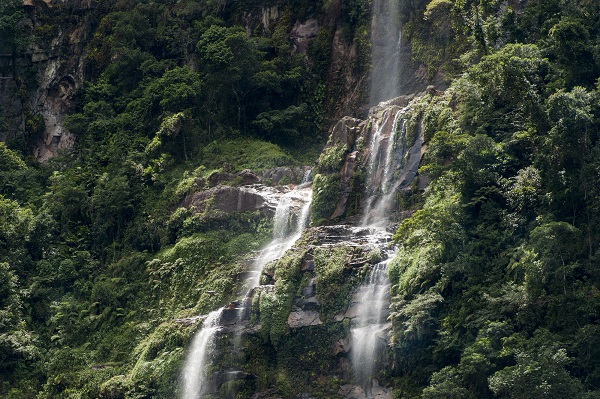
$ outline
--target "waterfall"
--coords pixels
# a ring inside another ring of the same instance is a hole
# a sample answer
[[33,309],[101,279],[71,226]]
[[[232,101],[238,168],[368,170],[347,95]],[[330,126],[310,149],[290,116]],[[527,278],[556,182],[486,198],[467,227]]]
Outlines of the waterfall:
[[[253,265],[252,272],[243,285],[249,290],[242,302],[242,309],[237,309],[239,316],[238,322],[242,320],[252,288],[258,286],[260,276],[264,267],[268,263],[281,257],[287,250],[291,248],[307,226],[312,195],[310,184],[303,184],[288,193],[282,195],[277,205],[274,219],[273,240],[260,253]],[[224,308],[209,313],[202,327],[194,337],[185,364],[182,374],[182,380],[183,390],[182,399],[202,399],[207,392],[207,381],[206,368],[211,355],[214,350],[214,337],[221,328],[220,323]],[[234,339],[234,347],[240,346],[241,341],[241,330]]]
[[358,304],[357,316],[354,321],[355,325],[351,330],[352,350],[352,361],[355,379],[362,387],[365,397],[371,397],[372,379],[376,359],[382,348],[377,341],[386,339],[381,335],[385,327],[385,321],[389,304],[389,290],[390,284],[388,278],[387,267],[394,254],[390,254],[388,259],[374,266],[367,278],[356,294]]
[[303,176],[302,184],[308,183],[312,182],[313,172],[313,168],[311,167],[306,170]]
[[[368,170],[364,210],[361,225],[379,228],[384,228],[390,207],[394,199],[394,194],[399,184],[399,178],[395,174],[395,166],[403,160],[394,152],[405,151],[396,142],[396,134],[399,129],[404,133],[404,120],[400,118],[405,113],[398,109],[393,108],[385,111],[380,121],[376,123],[370,144]],[[371,79],[370,104],[375,105],[383,101],[392,99],[400,95],[401,87],[401,53],[400,0],[374,0],[373,4],[371,25],[372,39],[372,51],[371,58],[372,64]]]
[[[252,289],[259,285],[260,276],[266,264],[279,258],[288,250],[291,248],[307,226],[312,194],[311,188],[302,186],[285,194],[279,199],[274,218],[273,239],[266,247],[262,249],[259,255],[254,263],[249,277],[244,284],[249,294]],[[300,207],[298,213],[294,212]]]
[[400,45],[401,41],[400,8],[399,0],[374,0],[373,7],[371,27],[372,35],[372,65],[370,99],[370,104],[375,105],[382,101],[388,100],[400,95],[401,79]]
[[214,338],[219,329],[219,323],[223,309],[219,309],[210,313],[204,321],[202,326],[193,339],[185,363],[182,374],[182,382],[183,388],[182,399],[200,399],[206,391],[207,373],[206,369],[208,360],[213,352]]
[[[374,133],[371,139],[367,169],[367,180],[365,188],[365,201],[363,217],[360,225],[384,228],[389,215],[388,213],[394,199],[394,195],[401,181],[396,174],[398,167],[402,165],[402,156],[406,150],[404,141],[405,135],[405,122],[402,118],[404,111],[397,109],[391,111],[387,110],[381,122],[375,124]],[[400,143],[396,143],[398,130],[401,134]]]

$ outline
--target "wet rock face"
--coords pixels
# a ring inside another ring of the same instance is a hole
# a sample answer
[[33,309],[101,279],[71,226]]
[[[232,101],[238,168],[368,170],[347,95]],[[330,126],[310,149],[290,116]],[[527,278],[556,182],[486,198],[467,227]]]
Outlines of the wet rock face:
[[249,170],[244,170],[238,173],[223,171],[215,172],[207,178],[198,178],[195,183],[199,190],[186,196],[179,206],[191,209],[195,213],[203,213],[208,215],[212,212],[220,212],[228,214],[252,211],[259,211],[265,216],[273,217],[276,206],[281,196],[289,192],[295,185],[300,183],[307,178],[311,171],[311,167],[280,167],[267,170],[257,174]]
[[302,23],[297,23],[292,30],[290,37],[294,45],[294,52],[301,54],[306,54],[308,47],[310,43],[317,35],[319,29],[319,25],[317,19],[310,19]]
[[[420,125],[410,132],[405,129],[403,120],[414,117],[411,113],[410,103],[415,97],[415,95],[397,97],[372,107],[366,120],[345,117],[332,127],[328,144],[324,150],[324,154],[333,153],[335,149],[344,147],[345,151],[339,161],[340,168],[334,171],[330,170],[331,159],[321,156],[317,170],[316,182],[330,182],[340,185],[332,189],[337,191],[333,194],[325,187],[321,187],[315,194],[314,204],[324,204],[325,219],[336,220],[348,216],[352,213],[359,214],[364,211],[366,198],[375,195],[382,183],[382,179],[395,179],[397,183],[394,189],[400,191],[410,186],[416,177],[424,149],[424,144]],[[387,157],[393,157],[389,170],[386,174],[379,170],[372,177],[373,159],[380,163]],[[323,193],[328,193],[326,199]]]
[[[368,228],[337,225],[308,228],[290,251],[300,254],[298,261],[278,263],[272,268],[266,267],[266,275],[271,283],[251,290],[247,299],[252,305],[248,313],[240,317],[240,303],[232,303],[224,313],[222,334],[231,337],[238,334],[247,342],[264,342],[263,329],[275,322],[275,313],[264,313],[260,302],[267,299],[273,304],[286,300],[286,293],[281,291],[294,292],[293,297],[283,319],[279,319],[287,333],[278,344],[264,344],[284,358],[289,355],[290,348],[298,348],[307,353],[315,353],[318,359],[315,363],[310,383],[305,387],[306,391],[291,398],[324,398],[316,395],[310,388],[316,388],[317,380],[326,380],[334,377],[347,382],[342,383],[331,392],[346,398],[365,398],[365,392],[381,399],[391,399],[391,389],[374,380],[369,387],[348,383],[353,377],[350,359],[353,351],[351,339],[347,329],[356,314],[356,300],[352,284],[359,284],[366,272],[374,267],[372,262],[379,262],[370,256],[374,248],[388,248],[390,237],[387,233]],[[318,297],[326,295],[328,300],[342,301],[332,314],[332,307],[323,306]],[[281,398],[268,389],[253,393],[253,398]],[[336,286],[350,283],[349,295],[342,297],[338,295]],[[327,281],[329,273],[336,274],[335,269],[343,275],[343,281]],[[217,383],[214,389],[222,392],[225,381],[221,376],[214,376]],[[378,338],[384,349],[388,343],[387,327]],[[232,371],[238,381],[252,379],[248,374]],[[248,362],[257,361],[255,351],[244,351]],[[307,365],[300,365],[303,360],[297,359],[292,362],[304,369]],[[253,373],[254,368],[241,368],[247,373]],[[290,267],[296,267],[296,272],[290,273]],[[224,370],[236,370],[223,365]],[[226,338],[226,343],[230,343],[230,338]],[[315,254],[320,251],[320,258]],[[283,257],[290,257],[289,252]],[[331,365],[324,368],[322,364]],[[281,367],[295,367],[290,365]]]
[[287,320],[287,324],[289,328],[298,328],[302,327],[315,326],[323,324],[320,318],[318,311],[312,310],[303,310],[299,309],[291,312]]
[[92,0],[24,0],[23,5],[28,17],[27,23],[32,29],[43,24],[49,14],[77,14],[78,18],[69,18],[67,23],[60,24],[54,37],[32,42],[26,52],[8,59],[0,58],[0,69],[4,71],[3,65],[8,63],[20,70],[27,68],[37,71],[37,87],[28,90],[12,75],[0,72],[0,99],[9,99],[14,99],[9,103],[3,100],[1,105],[8,122],[9,134],[20,134],[25,131],[26,118],[26,114],[37,115],[42,119],[35,124],[41,124],[42,136],[35,145],[34,154],[35,159],[43,163],[61,151],[71,149],[76,138],[64,127],[64,117],[73,111],[73,96],[84,80],[84,48],[88,41],[91,29],[90,16],[96,2]]
[[220,185],[204,191],[197,192],[187,197],[182,204],[184,207],[193,209],[196,213],[207,213],[215,210],[227,213],[232,213],[252,211],[262,211],[268,214],[273,214],[277,201],[276,201],[282,193],[274,189],[263,185],[235,187],[225,186]]
[[310,175],[312,168],[310,167],[298,167],[294,168],[290,167],[278,167],[263,171],[260,175],[262,180],[270,181],[271,184],[276,185],[295,184],[299,184],[308,179]]

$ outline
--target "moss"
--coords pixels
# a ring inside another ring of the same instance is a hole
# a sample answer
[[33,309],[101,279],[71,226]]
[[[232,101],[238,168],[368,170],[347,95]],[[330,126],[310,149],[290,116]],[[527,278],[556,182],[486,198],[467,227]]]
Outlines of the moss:
[[176,389],[180,366],[184,358],[184,352],[183,348],[190,339],[194,332],[192,328],[183,328],[171,322],[162,324],[143,340],[133,351],[132,358],[137,359],[135,364],[128,375],[132,382],[132,388],[128,393],[128,397],[138,397],[137,395],[147,395],[158,398],[169,398]]
[[260,334],[265,342],[270,342],[276,346],[280,344],[288,333],[287,319],[290,313],[293,301],[299,285],[301,278],[300,268],[306,251],[293,250],[288,252],[274,264],[275,291],[262,291],[258,300],[260,323],[261,327]]
[[361,205],[363,197],[364,192],[363,188],[365,183],[366,173],[364,168],[357,168],[354,175],[350,181],[348,190],[350,193],[347,200],[346,205],[344,216],[347,217],[359,214],[361,210]]
[[373,264],[373,265],[378,263],[381,262],[382,258],[382,253],[381,249],[377,247],[378,248],[374,248],[369,252],[368,257],[369,263]]
[[160,252],[147,265],[150,287],[149,292],[157,301],[162,313],[168,315],[180,315],[183,310],[191,314],[205,313],[234,298],[237,287],[237,277],[243,270],[243,260],[250,252],[259,248],[267,234],[235,233],[235,231],[213,231],[209,233],[197,233],[179,239],[176,244]]
[[349,273],[348,265],[354,256],[355,248],[347,246],[337,246],[335,247],[323,247],[315,248],[314,253],[315,276],[316,288],[316,295],[320,305],[319,311],[322,319],[326,321],[333,319],[334,316],[347,308],[350,301],[350,294],[353,286],[357,279]]
[[279,180],[278,185],[287,185],[292,183],[292,179],[288,176],[284,176]]
[[174,195],[177,200],[181,200],[187,195],[204,188],[199,185],[200,179],[194,174],[190,175],[187,171],[184,171],[183,175],[180,181],[176,184]]
[[[338,323],[329,323],[319,326],[314,326],[298,329],[291,333],[278,349],[276,358],[277,370],[275,381],[277,388],[284,397],[291,398],[302,392],[309,392],[316,397],[325,398],[338,398],[340,381],[330,376],[337,374],[340,360],[331,354],[332,343],[349,335],[349,325],[343,322]],[[325,370],[327,370],[327,378],[322,378]]]
[[166,231],[167,237],[168,242],[172,243],[176,241],[178,234],[182,229],[184,225],[186,219],[192,216],[192,212],[189,208],[179,207],[172,213],[167,221],[167,227]]
[[314,177],[313,184],[313,196],[311,204],[311,221],[313,225],[321,224],[323,220],[329,219],[335,210],[341,190],[341,183],[339,174],[326,175],[318,174]]
[[100,388],[100,397],[108,399],[124,399],[128,391],[132,389],[133,383],[130,378],[129,378],[124,375],[118,375],[110,379],[102,384]]
[[320,173],[331,173],[339,171],[343,165],[345,158],[345,156],[349,149],[346,143],[338,143],[337,145],[333,145],[325,148],[321,154],[318,160],[318,164],[317,171]]

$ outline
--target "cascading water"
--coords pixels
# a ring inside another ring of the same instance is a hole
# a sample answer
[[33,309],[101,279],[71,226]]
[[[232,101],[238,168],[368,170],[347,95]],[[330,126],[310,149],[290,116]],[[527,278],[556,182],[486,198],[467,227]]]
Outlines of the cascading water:
[[381,345],[377,345],[379,340],[385,342],[385,337],[380,337],[385,328],[386,310],[389,305],[389,289],[390,285],[387,273],[387,266],[392,257],[374,266],[364,284],[360,287],[356,296],[358,300],[357,316],[355,320],[355,326],[351,331],[352,349],[352,361],[355,379],[362,386],[365,397],[371,397],[372,379],[376,359],[381,350]]
[[[385,110],[374,126],[369,144],[367,176],[361,225],[369,228],[373,237],[384,235],[389,238],[386,228],[389,221],[389,214],[397,189],[401,186],[405,173],[403,169],[406,152],[406,139],[405,123],[403,117],[405,110],[396,107],[392,107]],[[367,279],[357,292],[357,316],[351,329],[352,351],[352,361],[355,379],[362,387],[365,397],[372,397],[372,390],[374,367],[379,348],[377,344],[380,336],[385,329],[385,321],[389,304],[389,281],[387,273],[387,264],[396,255],[392,251],[387,254],[387,259],[373,267]],[[370,100],[371,106],[400,95],[401,64],[400,59],[401,33],[399,9],[399,0],[374,0],[373,6],[372,35],[372,66]]]
[[[382,122],[376,125],[371,140],[369,155],[366,190],[366,201],[361,225],[383,228],[385,224],[394,194],[399,182],[394,173],[400,157],[405,150],[404,142],[405,132],[404,127],[403,110],[396,109],[392,111],[386,111]],[[396,143],[396,134],[400,129],[400,143]]]
[[[308,223],[312,190],[309,184],[305,183],[293,190],[281,196],[276,209],[274,220],[273,240],[261,251],[254,264],[252,270],[244,285],[249,290],[242,302],[242,307],[239,311],[239,322],[243,318],[249,295],[254,287],[258,286],[261,273],[266,264],[281,257],[295,242],[301,235]],[[193,339],[185,364],[182,375],[182,399],[201,399],[206,393],[209,378],[206,373],[206,368],[213,350],[214,337],[221,328],[219,324],[224,309],[220,309],[209,314],[205,320],[202,327]],[[239,346],[241,341],[241,331],[234,340],[234,346]]]
[[200,399],[206,391],[207,373],[206,367],[209,359],[214,349],[214,338],[219,329],[219,324],[223,310],[219,309],[210,313],[204,321],[202,327],[196,334],[192,341],[182,374],[182,381],[183,389],[181,399]]
[[[287,193],[281,197],[277,206],[274,218],[273,239],[260,253],[253,265],[250,275],[243,286],[249,291],[259,285],[260,276],[266,264],[281,257],[285,252],[291,248],[307,226],[312,194],[311,188],[303,185]],[[295,212],[299,207],[299,213]]]
[[372,63],[373,67],[371,75],[370,105],[375,105],[382,101],[388,100],[400,95],[401,60],[400,53],[401,38],[400,15],[400,0],[375,0],[373,4],[371,29],[372,31]]

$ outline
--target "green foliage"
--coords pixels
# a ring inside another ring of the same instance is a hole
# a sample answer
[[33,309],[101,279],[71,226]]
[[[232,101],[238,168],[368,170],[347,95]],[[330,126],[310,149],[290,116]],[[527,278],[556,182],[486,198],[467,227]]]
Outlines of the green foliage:
[[26,32],[27,32],[26,26],[24,23],[25,14],[22,6],[22,2],[18,0],[5,0],[0,6],[0,51],[3,53],[15,53],[18,48],[24,46],[27,42]]
[[29,167],[27,165],[16,152],[8,148],[5,143],[0,142],[0,194],[12,199],[25,203],[30,199],[41,195],[40,175],[39,171]]
[[195,309],[200,312],[207,312],[218,304],[227,301],[235,291],[235,275],[241,271],[239,264],[235,262],[235,253],[230,252],[228,242],[236,236],[224,231],[216,231],[208,234],[197,234],[179,239],[173,247],[165,249],[158,257],[148,263],[149,282],[152,292],[163,308],[176,312],[182,309]]
[[334,173],[339,172],[345,160],[346,153],[348,152],[348,148],[347,144],[341,143],[335,145],[328,145],[323,151],[320,156],[318,160],[318,165],[317,169],[319,173]]
[[22,323],[23,315],[24,296],[19,288],[17,275],[7,263],[0,263],[0,354],[3,360],[0,370],[5,374],[17,369],[21,368],[20,363],[34,360],[39,355],[32,332],[27,329],[26,325]]
[[292,304],[300,282],[300,267],[306,252],[299,250],[293,252],[289,251],[280,259],[275,261],[273,265],[275,284],[274,291],[260,291],[260,296],[258,302],[261,329],[260,334],[265,342],[269,342],[276,346],[282,345],[285,340],[288,333],[287,319],[291,311]]
[[349,272],[349,266],[355,253],[356,249],[352,247],[342,245],[328,248],[319,247],[314,250],[315,275],[316,295],[319,302],[319,313],[324,321],[331,321],[338,313],[342,312],[349,306],[350,294],[357,281]]
[[560,347],[560,344],[551,342],[552,335],[545,331],[539,331],[531,340],[524,340],[517,335],[506,339],[504,351],[514,357],[516,364],[504,368],[489,377],[489,387],[497,396],[505,398],[536,398],[541,396],[551,398],[559,398],[565,395],[576,398],[585,398],[584,388],[580,381],[573,377],[565,368],[571,361],[565,349]]
[[[410,112],[420,115],[428,147],[420,172],[434,179],[425,192],[423,207],[401,223],[395,238],[401,247],[389,268],[392,291],[391,311],[393,348],[399,381],[409,378],[422,388],[411,397],[442,398],[595,396],[594,385],[585,385],[595,374],[581,371],[590,366],[579,353],[570,349],[575,336],[589,334],[596,319],[587,312],[598,310],[596,299],[583,299],[599,279],[592,271],[597,260],[591,242],[598,242],[589,225],[596,226],[598,208],[589,196],[596,192],[591,185],[597,181],[590,170],[597,170],[598,122],[596,91],[591,90],[590,78],[597,67],[589,58],[591,34],[599,28],[587,19],[598,10],[586,4],[569,5],[559,2],[528,2],[521,14],[498,9],[499,2],[458,2],[432,1],[422,5],[436,41],[423,48],[425,32],[415,32],[416,22],[411,20],[404,29],[416,35],[413,45],[418,58],[450,38],[452,45],[472,49],[461,61],[468,67],[445,94],[417,101]],[[440,71],[450,74],[452,64],[443,53],[437,53]],[[566,67],[566,58],[574,59],[576,51],[582,62],[574,68]],[[456,21],[470,21],[461,32]],[[417,392],[409,386],[401,392]]]
[[497,52],[483,58],[480,62],[469,69],[465,77],[456,81],[455,86],[457,93],[463,100],[461,104],[461,111],[462,123],[475,132],[485,132],[491,136],[505,139],[505,131],[510,131],[515,124],[522,124],[527,120],[532,120],[539,123],[541,119],[541,90],[548,67],[548,61],[542,57],[540,50],[534,45],[509,44]]
[[[23,98],[36,80],[13,58],[52,41],[59,32],[68,36],[79,21],[90,31],[85,49],[86,81],[72,99],[74,111],[66,125],[76,137],[76,149],[43,166],[31,164],[13,149],[19,144],[25,155],[44,127],[40,115],[24,117],[26,136],[0,148],[0,397],[173,398],[184,348],[193,332],[170,320],[212,311],[235,297],[245,258],[268,238],[269,228],[259,213],[228,215],[208,207],[205,212],[187,208],[184,200],[199,189],[214,170],[235,171],[297,165],[290,153],[312,163],[311,149],[322,140],[328,115],[340,110],[338,102],[348,90],[331,58],[348,43],[355,43],[356,64],[341,66],[360,79],[369,68],[369,0],[276,2],[280,19],[259,22],[264,4],[257,1],[137,1],[97,2],[92,10],[75,10],[68,4],[55,5],[31,25],[20,0],[0,1],[0,48],[6,59],[2,71],[15,77]],[[419,175],[432,179],[414,213],[403,220],[397,232],[398,255],[388,268],[392,284],[390,366],[384,370],[399,397],[446,398],[482,398],[595,397],[600,385],[599,338],[600,140],[598,81],[600,53],[600,5],[594,1],[531,0],[526,2],[402,0],[403,43],[410,43],[420,76],[448,90],[442,94],[431,91],[411,104],[407,125],[410,141],[422,132],[428,147]],[[286,322],[301,281],[300,262],[316,237],[307,235],[300,242],[306,246],[271,265],[276,287],[263,289],[256,299],[261,323],[260,337],[247,337],[246,368],[257,375],[256,388],[291,398],[309,390],[314,396],[334,398],[339,393],[340,357],[331,356],[331,342],[348,336],[350,325],[330,321],[345,308],[357,278],[348,269],[353,257],[376,263],[380,253],[360,254],[345,246],[315,249],[315,279],[324,325],[289,331]],[[348,148],[331,145],[322,155],[314,182],[312,224],[322,223],[333,215],[342,188],[338,172]],[[294,24],[315,17],[321,26],[306,55],[294,54],[289,34]],[[251,395],[254,387],[227,383],[221,395]]]
[[7,148],[5,143],[0,143],[0,172],[6,172],[12,170],[25,169],[26,167],[25,163],[19,158],[17,154],[12,151],[8,148]]
[[313,225],[321,223],[325,219],[330,218],[334,211],[338,200],[341,189],[340,177],[338,173],[326,175],[318,174],[313,177],[313,196],[311,204],[311,222]]
[[204,147],[202,153],[203,163],[206,167],[215,169],[221,168],[225,165],[232,168],[231,172],[235,172],[247,169],[251,169],[257,171],[282,166],[288,166],[294,163],[293,159],[288,155],[277,145],[259,140],[237,139],[238,140],[214,141]]

